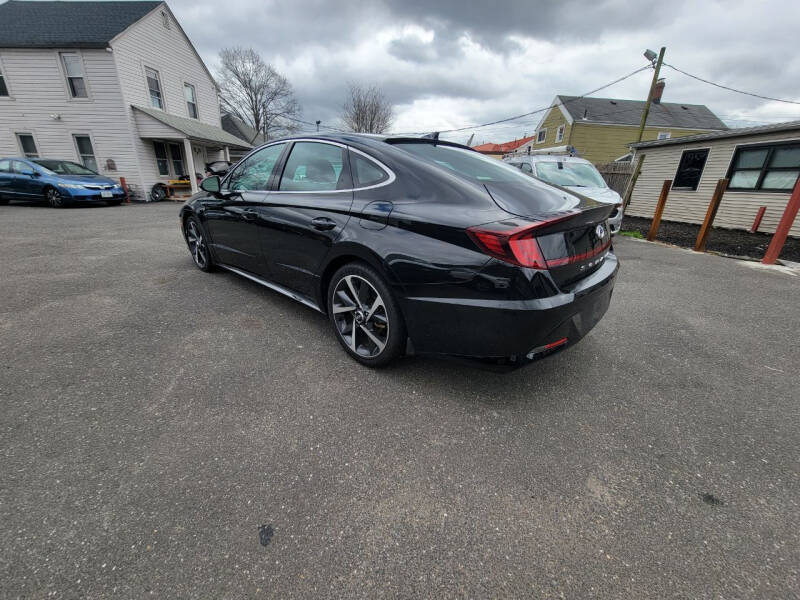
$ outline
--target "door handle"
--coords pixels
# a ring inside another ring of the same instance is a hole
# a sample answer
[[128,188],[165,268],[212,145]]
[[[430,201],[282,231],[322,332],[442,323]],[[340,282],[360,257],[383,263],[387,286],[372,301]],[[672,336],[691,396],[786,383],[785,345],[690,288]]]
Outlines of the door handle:
[[314,228],[321,231],[325,231],[333,229],[336,227],[336,222],[326,217],[319,217],[312,219],[311,223]]
[[248,210],[244,210],[241,214],[243,219],[247,221],[252,221],[256,220],[258,216],[258,212],[256,210],[250,209]]

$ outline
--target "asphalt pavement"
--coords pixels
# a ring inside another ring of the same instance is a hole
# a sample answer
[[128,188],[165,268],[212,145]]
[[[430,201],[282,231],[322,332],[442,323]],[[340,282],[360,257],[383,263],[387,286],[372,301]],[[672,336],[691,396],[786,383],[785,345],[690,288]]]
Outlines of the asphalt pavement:
[[414,356],[382,371],[367,370],[344,355],[323,315],[229,273],[205,274],[194,267],[180,235],[176,204],[63,209],[15,205],[0,208],[0,598],[713,598],[791,598],[800,596],[800,276],[753,268],[739,261],[626,239],[615,241],[622,268],[608,314],[576,347],[507,375]]

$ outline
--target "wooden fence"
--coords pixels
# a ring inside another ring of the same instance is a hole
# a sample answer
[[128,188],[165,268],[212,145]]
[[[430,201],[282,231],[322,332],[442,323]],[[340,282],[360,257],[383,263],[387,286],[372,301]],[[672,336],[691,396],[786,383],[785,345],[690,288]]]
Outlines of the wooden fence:
[[634,165],[630,162],[614,162],[603,165],[598,165],[597,168],[610,188],[623,196],[629,180],[634,169]]

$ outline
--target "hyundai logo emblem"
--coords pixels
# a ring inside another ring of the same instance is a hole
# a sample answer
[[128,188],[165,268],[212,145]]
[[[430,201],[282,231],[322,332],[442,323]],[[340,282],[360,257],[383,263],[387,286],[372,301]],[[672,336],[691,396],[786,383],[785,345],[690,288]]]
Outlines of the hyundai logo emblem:
[[598,238],[603,238],[605,234],[605,229],[602,224],[598,224],[595,231]]

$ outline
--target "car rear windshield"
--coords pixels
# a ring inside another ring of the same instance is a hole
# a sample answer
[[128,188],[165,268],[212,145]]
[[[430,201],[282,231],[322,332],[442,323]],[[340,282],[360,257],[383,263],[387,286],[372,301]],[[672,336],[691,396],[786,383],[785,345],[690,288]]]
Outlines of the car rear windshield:
[[607,186],[601,175],[593,165],[589,164],[564,161],[543,161],[535,164],[536,176],[548,183],[567,187],[571,186],[597,188],[603,188]]
[[517,169],[496,159],[488,157],[474,151],[450,146],[428,143],[398,143],[394,145],[426,161],[455,172],[459,175],[483,183],[491,182],[522,183],[530,182],[530,177]]
[[79,164],[69,161],[64,161],[48,159],[33,160],[36,164],[53,173],[61,175],[96,175],[95,172]]

